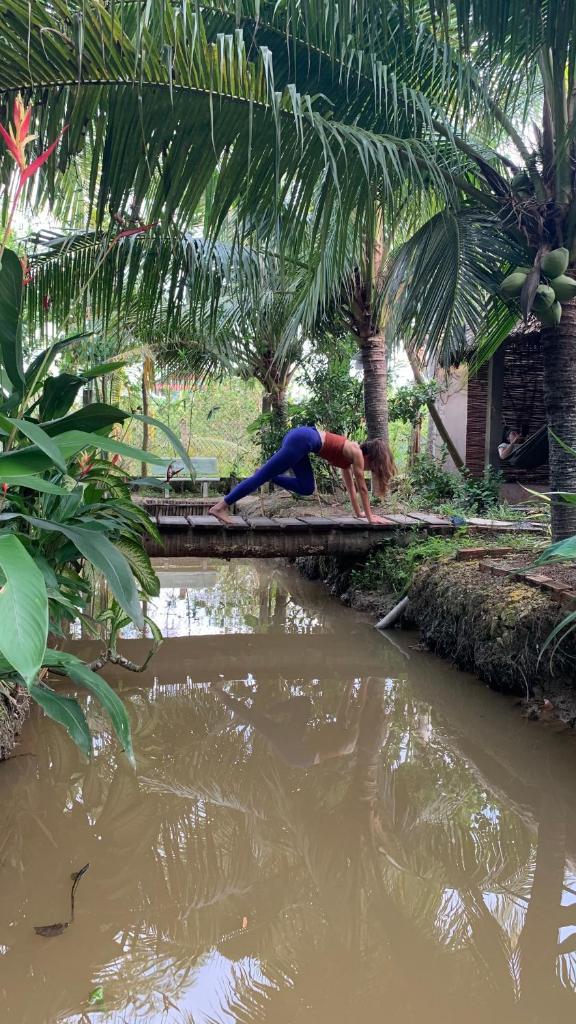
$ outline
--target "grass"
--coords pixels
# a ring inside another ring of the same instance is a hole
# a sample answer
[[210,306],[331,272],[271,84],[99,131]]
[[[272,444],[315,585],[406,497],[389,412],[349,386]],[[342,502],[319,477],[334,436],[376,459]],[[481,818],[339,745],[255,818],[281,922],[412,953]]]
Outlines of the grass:
[[405,546],[391,545],[374,552],[369,556],[362,568],[353,570],[350,582],[352,587],[362,591],[387,591],[398,597],[402,596],[410,586],[415,572],[424,563],[441,561],[451,558],[460,549],[470,547],[511,547],[523,550],[535,550],[543,545],[543,537],[536,538],[523,535],[505,533],[488,535],[469,534],[465,528],[448,537],[440,536],[419,537],[407,535],[407,542]]

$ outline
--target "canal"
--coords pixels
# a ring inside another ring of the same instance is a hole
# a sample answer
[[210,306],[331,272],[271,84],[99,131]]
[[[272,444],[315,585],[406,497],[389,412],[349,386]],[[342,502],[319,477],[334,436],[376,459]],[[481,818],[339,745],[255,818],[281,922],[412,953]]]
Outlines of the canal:
[[[416,636],[397,632],[382,637],[368,621],[280,562],[161,562],[162,594],[146,608],[168,638],[145,674],[133,675],[115,667],[109,674],[130,709],[138,767],[134,773],[112,736],[104,712],[84,693],[78,693],[96,738],[94,759],[87,763],[61,729],[34,710],[14,758],[0,765],[0,1000],[2,1024],[253,1024],[370,1024],[572,1022],[576,1011],[576,748],[572,734],[522,718],[517,705],[421,650]],[[75,920],[58,935],[38,936],[34,927],[68,918],[71,874],[90,864],[76,891]],[[126,641],[132,656],[142,654],[148,641],[133,634]],[[90,658],[97,645],[78,634],[73,643]]]

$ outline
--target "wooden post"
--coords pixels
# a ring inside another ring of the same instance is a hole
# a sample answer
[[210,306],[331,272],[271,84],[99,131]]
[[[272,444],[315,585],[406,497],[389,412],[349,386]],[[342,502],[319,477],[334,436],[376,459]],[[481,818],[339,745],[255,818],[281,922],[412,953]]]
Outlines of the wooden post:
[[504,381],[504,346],[500,346],[490,360],[488,367],[487,403],[486,416],[485,455],[485,465],[497,468],[500,466],[498,447],[502,440],[502,431],[503,423],[502,416]]

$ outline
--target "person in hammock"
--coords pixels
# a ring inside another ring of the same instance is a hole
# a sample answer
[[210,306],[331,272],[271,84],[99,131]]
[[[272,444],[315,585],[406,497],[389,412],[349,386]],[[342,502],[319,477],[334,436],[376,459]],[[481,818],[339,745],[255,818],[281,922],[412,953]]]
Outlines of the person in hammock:
[[500,460],[504,461],[509,458],[518,448],[522,444],[524,440],[521,433],[513,427],[505,431],[503,441],[498,447],[498,452]]
[[384,521],[372,512],[364,473],[368,470],[372,476],[374,493],[379,497],[385,497],[390,480],[395,472],[394,460],[388,444],[382,439],[368,440],[359,444],[343,436],[319,430],[311,426],[301,426],[288,431],[279,450],[250,477],[241,482],[209,509],[209,513],[225,524],[235,524],[229,513],[230,507],[241,499],[254,492],[264,484],[270,482],[296,494],[304,496],[314,494],[315,482],[310,455],[316,455],[340,470],[355,516],[359,518],[365,516],[368,522],[378,524]]

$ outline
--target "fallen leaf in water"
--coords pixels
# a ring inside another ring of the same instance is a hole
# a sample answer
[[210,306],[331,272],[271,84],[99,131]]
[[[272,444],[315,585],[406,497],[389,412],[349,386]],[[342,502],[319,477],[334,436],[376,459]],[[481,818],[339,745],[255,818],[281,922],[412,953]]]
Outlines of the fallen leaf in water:
[[36,934],[46,937],[51,937],[61,935],[68,927],[70,922],[61,922],[43,926],[35,926],[34,929]]
[[242,922],[242,929],[246,929],[248,926],[248,918],[245,916],[244,915]]
[[103,1002],[104,998],[104,990],[102,985],[101,985],[94,988],[90,993],[88,999],[90,1005]]

